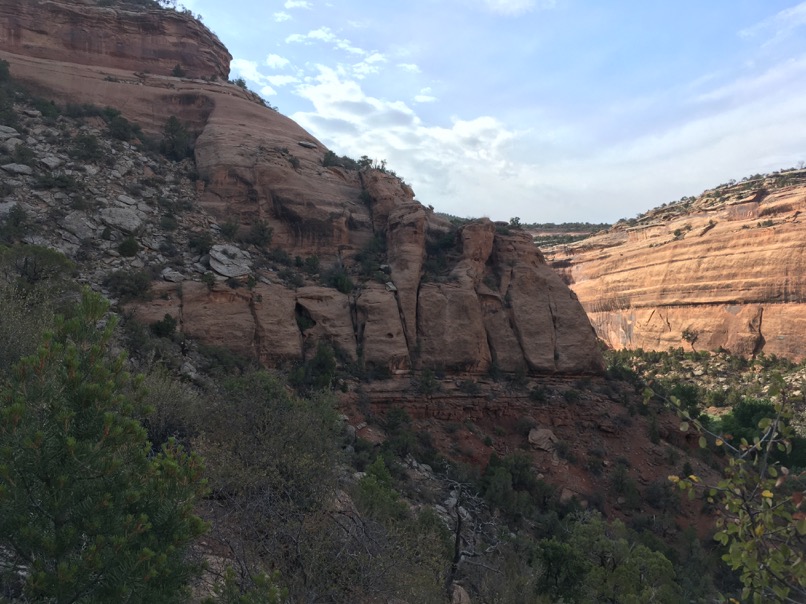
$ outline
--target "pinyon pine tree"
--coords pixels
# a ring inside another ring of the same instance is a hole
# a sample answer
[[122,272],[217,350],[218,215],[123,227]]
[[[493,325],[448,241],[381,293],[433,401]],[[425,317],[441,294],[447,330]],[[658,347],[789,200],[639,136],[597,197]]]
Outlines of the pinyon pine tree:
[[124,357],[111,358],[109,348],[114,322],[98,327],[109,305],[98,295],[85,291],[72,319],[57,319],[54,331],[45,335],[37,353],[20,361],[0,388],[0,602],[7,598],[60,603],[123,602],[172,602],[181,600],[194,567],[188,560],[187,547],[206,528],[194,512],[194,503],[202,489],[200,461],[170,442],[155,454],[137,417],[136,389],[124,368]]

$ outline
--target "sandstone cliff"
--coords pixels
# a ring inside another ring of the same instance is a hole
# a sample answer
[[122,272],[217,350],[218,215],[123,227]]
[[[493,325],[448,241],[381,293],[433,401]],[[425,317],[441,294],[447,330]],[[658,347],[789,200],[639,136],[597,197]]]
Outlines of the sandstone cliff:
[[[379,170],[325,166],[325,147],[290,119],[263,105],[255,95],[225,81],[230,57],[216,37],[188,15],[165,10],[126,11],[85,2],[0,0],[0,57],[10,62],[12,75],[58,103],[84,103],[114,107],[149,134],[159,136],[168,117],[175,116],[193,132],[196,187],[183,202],[196,208],[192,223],[206,229],[217,245],[208,255],[185,254],[161,272],[165,281],[154,284],[154,300],[135,309],[140,320],[151,322],[171,313],[187,335],[258,357],[265,364],[276,365],[310,356],[320,341],[330,341],[346,361],[401,372],[422,367],[479,374],[494,368],[509,372],[588,373],[602,369],[593,331],[578,300],[546,263],[525,232],[503,230],[484,220],[457,228],[417,202],[410,187],[396,177]],[[79,217],[92,237],[106,226],[114,237],[131,234],[144,243],[158,234],[152,208],[134,193],[123,201],[104,202],[96,214]],[[133,260],[116,259],[116,266],[165,264],[151,243]],[[127,160],[130,172],[143,178],[154,172],[145,157]],[[83,172],[65,156],[51,170],[53,174]],[[322,287],[327,271],[357,287]],[[257,225],[272,233],[271,242],[250,240],[248,234]],[[298,257],[297,266],[281,270],[271,259]],[[220,233],[224,226],[237,231],[226,246]],[[183,78],[170,75],[177,64],[187,73]],[[205,271],[216,283],[201,283]],[[311,271],[302,272],[303,261],[310,263]]]
[[547,250],[547,255],[567,280],[586,309],[599,336],[613,347],[661,350],[677,347],[714,350],[721,347],[737,354],[751,356],[762,352],[800,360],[806,356],[803,340],[806,333],[806,223],[802,220],[806,204],[806,170],[792,170],[765,176],[758,176],[656,209],[631,222],[622,222],[608,231],[576,243]]

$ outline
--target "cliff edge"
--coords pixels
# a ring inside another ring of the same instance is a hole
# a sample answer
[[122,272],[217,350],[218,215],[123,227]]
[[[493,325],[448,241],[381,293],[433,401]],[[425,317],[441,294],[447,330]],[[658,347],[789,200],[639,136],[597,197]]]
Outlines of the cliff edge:
[[[172,314],[185,334],[259,358],[266,365],[277,365],[311,356],[320,340],[330,342],[348,361],[399,372],[425,368],[474,374],[491,371],[575,374],[601,372],[602,362],[592,327],[576,297],[548,265],[527,234],[482,220],[458,228],[418,202],[408,184],[386,171],[339,161],[318,141],[296,123],[268,107],[252,93],[226,81],[230,55],[216,37],[188,14],[162,9],[134,11],[85,2],[0,0],[0,58],[9,62],[13,77],[54,102],[114,107],[150,136],[162,136],[168,119],[174,116],[188,131],[197,180],[185,203],[195,208],[194,224],[203,225],[214,244],[208,255],[186,253],[170,262],[168,277],[153,283],[154,299],[129,308],[145,323]],[[142,244],[133,260],[115,259],[115,267],[164,265],[165,261],[147,241],[158,227],[134,188],[123,203],[111,202],[83,218],[96,238],[103,228],[111,228],[111,237],[132,236]],[[269,260],[279,254],[298,259],[296,277],[279,273]],[[67,156],[50,170],[80,175],[86,171]],[[127,178],[153,173],[146,160],[134,159]],[[110,221],[111,211],[132,213],[132,224]],[[266,237],[249,237],[258,228]]]

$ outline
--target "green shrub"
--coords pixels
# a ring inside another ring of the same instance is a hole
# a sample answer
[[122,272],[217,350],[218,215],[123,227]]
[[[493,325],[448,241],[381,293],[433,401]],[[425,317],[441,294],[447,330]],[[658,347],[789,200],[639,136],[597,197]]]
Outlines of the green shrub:
[[81,187],[80,182],[73,175],[63,174],[64,173],[55,174],[52,172],[46,172],[37,176],[37,180],[34,184],[35,188],[48,189],[52,189],[56,188],[68,191],[78,191]]
[[108,125],[107,123],[108,132],[111,137],[122,141],[127,142],[136,136],[142,135],[142,133],[139,126],[130,122],[125,118],[120,115],[115,115],[108,119]]
[[437,392],[441,389],[441,385],[433,370],[426,368],[421,371],[420,375],[416,380],[416,388],[418,393],[426,395],[432,394]]
[[481,479],[482,494],[490,504],[500,509],[512,519],[535,517],[538,513],[547,509],[554,498],[554,489],[535,477],[531,462],[526,455],[515,454],[500,458],[493,453]]
[[335,352],[333,347],[329,342],[319,341],[315,355],[294,370],[289,377],[289,382],[301,392],[308,392],[331,389],[335,380],[337,364]]
[[27,287],[71,275],[75,267],[74,263],[60,252],[39,245],[18,245],[8,248],[0,248],[0,265],[2,265],[7,279],[12,276],[17,284]]
[[255,367],[255,362],[251,359],[235,353],[226,348],[219,346],[199,344],[199,353],[207,360],[202,367],[205,371],[215,376],[228,375],[240,375]]
[[150,291],[151,279],[149,274],[143,271],[135,271],[119,270],[106,277],[103,283],[110,291],[112,295],[118,298],[123,302],[135,300],[146,300],[150,298]]
[[33,149],[24,144],[19,144],[14,150],[12,154],[12,158],[15,163],[24,164],[24,165],[33,166],[36,158],[36,154]]
[[572,463],[576,462],[576,457],[571,449],[570,444],[566,441],[562,440],[558,440],[554,443],[555,447],[555,450],[560,458],[568,461]]
[[246,243],[255,245],[259,247],[264,247],[270,245],[273,237],[273,229],[264,220],[260,220],[252,224],[248,233],[243,240]]
[[172,116],[168,118],[163,129],[163,139],[160,145],[160,150],[167,158],[175,161],[179,161],[192,156],[192,137],[187,127],[180,122],[176,116]]
[[177,328],[178,322],[172,315],[166,313],[163,319],[151,324],[151,331],[158,337],[169,338],[173,336]]
[[83,133],[76,136],[68,149],[68,154],[74,159],[81,161],[96,161],[102,159],[105,155],[98,139],[95,135]]
[[320,269],[320,264],[318,256],[312,255],[305,259],[303,268],[306,273],[310,275],[314,275],[318,273]]
[[128,236],[118,245],[117,249],[121,256],[127,257],[131,257],[135,256],[139,252],[140,246],[136,239],[132,236]]
[[305,282],[303,277],[297,272],[290,268],[284,268],[277,273],[279,278],[283,280],[288,286],[296,289],[303,286]]
[[575,403],[579,402],[580,398],[580,392],[577,390],[572,388],[567,390],[563,392],[563,398],[566,402],[571,403]]
[[340,266],[336,266],[325,273],[322,278],[323,284],[330,287],[333,287],[342,293],[347,294],[351,293],[354,287],[354,284],[344,268]]
[[188,244],[191,250],[200,255],[208,254],[213,244],[213,240],[212,235],[208,232],[191,232],[188,238]]
[[529,393],[529,397],[531,401],[536,402],[546,402],[548,399],[548,392],[546,388],[542,386],[534,386]]
[[[285,266],[291,266],[294,262],[286,251],[281,248],[277,247],[269,252],[268,256],[272,261]],[[297,266],[302,266],[301,258]]]
[[18,204],[14,204],[10,209],[5,219],[0,227],[0,243],[10,243],[18,240],[28,233],[31,228],[31,224],[26,211]]
[[203,283],[207,286],[208,290],[212,290],[216,283],[216,279],[213,272],[208,271],[203,274],[201,278],[202,283]]
[[229,220],[224,223],[220,225],[220,231],[222,236],[229,241],[233,241],[238,232],[239,228],[239,223],[233,220]]

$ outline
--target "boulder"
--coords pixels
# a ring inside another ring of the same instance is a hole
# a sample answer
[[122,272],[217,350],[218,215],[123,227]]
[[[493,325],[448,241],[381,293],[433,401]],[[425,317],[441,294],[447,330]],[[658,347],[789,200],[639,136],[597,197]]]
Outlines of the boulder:
[[138,211],[126,208],[110,207],[101,209],[98,213],[99,219],[106,225],[110,227],[115,228],[125,233],[130,234],[139,231],[143,224],[143,217]]
[[244,276],[251,273],[251,257],[249,253],[231,244],[214,245],[209,252],[210,266],[212,270],[221,275],[228,278]]
[[528,440],[529,444],[534,448],[553,453],[555,449],[555,444],[558,440],[552,430],[545,428],[534,428],[529,431]]
[[12,174],[24,176],[29,176],[33,174],[33,169],[29,166],[23,164],[15,163],[11,163],[0,166],[4,171]]

